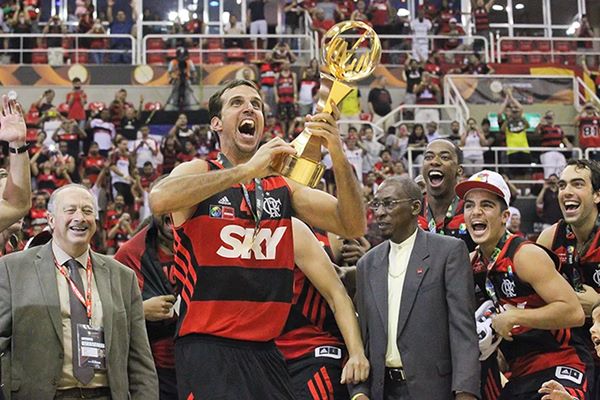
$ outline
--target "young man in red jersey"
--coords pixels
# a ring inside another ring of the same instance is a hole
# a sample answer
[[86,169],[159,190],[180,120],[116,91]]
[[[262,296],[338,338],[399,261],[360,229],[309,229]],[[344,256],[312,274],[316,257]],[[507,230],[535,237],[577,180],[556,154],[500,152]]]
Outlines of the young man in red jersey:
[[571,388],[575,397],[583,400],[587,388],[585,365],[570,343],[570,328],[583,325],[584,315],[573,291],[557,270],[559,263],[548,250],[507,232],[506,223],[509,217],[510,189],[500,174],[484,169],[456,186],[456,193],[464,202],[465,219],[470,235],[478,246],[471,258],[476,284],[485,287],[486,298],[493,302],[497,313],[493,316],[492,327],[503,339],[499,347],[508,363],[511,374],[509,382],[502,388],[499,400],[527,400],[539,398],[538,391],[543,382],[553,378]]
[[[257,88],[251,81],[237,80],[231,82],[211,97],[209,104],[212,130],[219,136],[221,151],[219,158],[213,161],[195,160],[180,165],[151,191],[150,200],[154,214],[171,213],[175,228],[176,274],[182,297],[176,344],[176,357],[178,384],[184,396],[213,397],[217,391],[226,398],[272,398],[285,399],[293,397],[285,365],[273,342],[285,325],[292,300],[295,239],[292,234],[292,214],[312,225],[346,237],[357,237],[364,234],[366,222],[360,187],[344,154],[336,120],[339,110],[333,106],[335,116],[325,113],[308,116],[305,126],[313,134],[322,138],[331,155],[338,188],[338,200],[326,193],[303,186],[274,174],[271,164],[277,157],[295,153],[295,149],[277,137],[258,148],[263,135],[264,121],[263,101]],[[345,367],[357,371],[361,370],[359,361],[351,359]],[[235,381],[235,385],[227,384],[227,379]],[[353,381],[363,377],[353,374]],[[201,359],[211,361],[199,363]]]
[[[599,205],[600,201],[600,166],[596,161],[580,160],[571,160],[561,174],[558,183],[558,201],[563,217],[560,221],[543,231],[536,242],[551,250],[560,257],[563,267],[564,275],[574,289],[587,317],[591,317],[592,307],[600,301],[600,246],[598,242],[600,235]],[[589,390],[592,395],[598,395],[599,374],[600,370],[597,358],[593,357],[593,345],[589,338],[588,331],[591,325],[590,319],[583,328],[575,330],[574,334],[582,345],[578,349],[587,365]]]

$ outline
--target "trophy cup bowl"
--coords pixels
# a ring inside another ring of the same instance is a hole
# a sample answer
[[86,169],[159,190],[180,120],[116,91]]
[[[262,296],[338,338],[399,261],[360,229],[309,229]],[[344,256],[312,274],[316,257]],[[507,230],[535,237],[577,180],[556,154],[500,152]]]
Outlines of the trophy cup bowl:
[[[337,105],[355,88],[349,84],[368,77],[378,64],[381,56],[381,46],[379,38],[373,29],[365,23],[360,21],[344,21],[333,26],[323,37],[321,61],[326,65],[329,74],[321,73],[321,85],[317,107],[318,112],[332,113],[331,101]],[[305,129],[290,143],[296,150],[296,155],[290,155],[282,156],[274,162],[273,167],[280,174],[306,186],[315,187],[320,181],[326,168],[321,162],[321,153],[322,139],[311,134],[309,130]]]

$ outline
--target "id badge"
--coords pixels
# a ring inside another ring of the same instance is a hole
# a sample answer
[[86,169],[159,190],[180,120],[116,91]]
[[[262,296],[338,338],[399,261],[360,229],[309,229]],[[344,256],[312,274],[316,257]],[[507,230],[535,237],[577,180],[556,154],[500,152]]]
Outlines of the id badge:
[[78,363],[80,367],[91,367],[95,369],[103,370],[106,369],[106,348],[104,338],[104,333],[103,328],[82,324],[77,324],[77,331]]

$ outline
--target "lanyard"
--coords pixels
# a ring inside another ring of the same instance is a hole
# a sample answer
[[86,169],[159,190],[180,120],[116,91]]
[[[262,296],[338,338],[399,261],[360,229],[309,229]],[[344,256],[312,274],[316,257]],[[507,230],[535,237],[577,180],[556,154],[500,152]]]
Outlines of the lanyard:
[[[486,268],[486,273],[485,288],[488,295],[494,303],[497,312],[501,312],[502,308],[497,295],[493,284],[489,277],[489,273],[493,268],[506,242],[510,237],[510,232],[506,231],[500,241],[499,241],[491,255]],[[483,260],[483,255],[479,246],[476,249],[480,260]],[[513,274],[512,268],[510,265],[508,268],[508,275],[512,280]]]
[[[262,185],[261,180],[257,178],[254,178],[255,188],[255,207],[253,207],[249,192],[244,184],[240,184],[243,193],[244,199],[255,222],[255,228],[253,234],[253,242],[258,233],[259,227],[263,212],[263,207],[264,191]],[[229,168],[233,167],[232,163],[229,161],[223,153],[219,153],[217,159],[225,168]]]
[[445,234],[444,229],[446,225],[455,215],[457,209],[458,207],[459,199],[456,195],[452,202],[449,206],[446,213],[443,224],[442,228],[438,233],[437,230],[437,224],[433,213],[429,205],[427,205],[426,210],[426,218],[428,221],[428,228],[431,233],[437,233],[443,235]]
[[63,265],[59,265],[55,257],[54,262],[56,267],[59,271],[66,279],[70,287],[74,294],[83,305],[86,309],[88,319],[91,319],[92,313],[92,274],[91,255],[90,255],[86,266],[87,284],[87,290],[86,288],[85,299],[71,278],[68,270]]

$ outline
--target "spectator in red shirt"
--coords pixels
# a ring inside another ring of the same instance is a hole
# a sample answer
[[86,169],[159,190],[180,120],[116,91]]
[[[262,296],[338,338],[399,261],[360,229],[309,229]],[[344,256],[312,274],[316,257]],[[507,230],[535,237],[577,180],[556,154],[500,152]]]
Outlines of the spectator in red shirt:
[[87,156],[83,158],[82,162],[80,166],[80,170],[79,174],[82,179],[86,178],[90,180],[91,184],[94,185],[100,173],[104,167],[105,161],[106,163],[106,158],[99,153],[99,148],[97,143],[93,142],[90,146]]
[[185,142],[185,143],[183,151],[177,154],[177,158],[178,164],[181,163],[185,162],[190,161],[197,158],[197,151],[193,142],[189,141]]
[[153,165],[149,160],[143,165],[142,172],[139,178],[141,187],[144,191],[149,192],[151,184],[158,178],[158,174],[155,169]]
[[465,31],[458,23],[456,18],[451,18],[449,21],[449,25],[447,29],[441,33],[449,38],[444,40],[443,48],[447,51],[445,53],[446,61],[449,63],[455,63],[455,56],[458,52],[466,50],[467,46],[462,43],[462,39],[458,38],[465,35]]
[[76,120],[81,128],[84,128],[86,119],[85,106],[87,103],[87,96],[85,92],[81,89],[81,78],[75,77],[72,81],[73,86],[73,90],[67,94],[66,101],[69,106],[69,110],[66,118]]
[[332,20],[326,20],[324,11],[318,8],[316,8],[314,12],[314,16],[313,20],[312,29],[317,32],[319,36],[319,40],[321,40],[323,36],[336,22]]
[[388,29],[390,23],[394,17],[394,9],[390,4],[389,0],[372,0],[366,14],[371,16],[370,20],[375,30],[378,34],[384,34],[391,33]]
[[56,142],[64,142],[67,144],[67,148],[64,154],[68,154],[75,158],[78,158],[80,153],[80,147],[81,141],[87,138],[86,132],[77,124],[75,120],[69,119],[65,119],[60,126],[55,132],[52,139]]
[[164,174],[169,174],[177,164],[177,155],[179,154],[180,146],[179,142],[175,136],[164,137],[161,147],[161,152],[163,156],[162,170],[160,171]]
[[116,250],[134,235],[135,229],[135,222],[133,222],[130,214],[125,212],[124,212],[113,226],[107,233],[107,246],[108,246],[106,254],[111,255],[115,254]]

